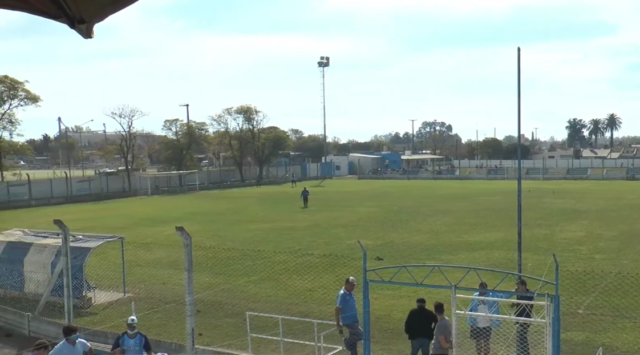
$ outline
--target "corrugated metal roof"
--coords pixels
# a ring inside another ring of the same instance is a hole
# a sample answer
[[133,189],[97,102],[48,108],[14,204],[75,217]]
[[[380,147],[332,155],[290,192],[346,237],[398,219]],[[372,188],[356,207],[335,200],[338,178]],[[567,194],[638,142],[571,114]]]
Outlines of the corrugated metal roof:
[[355,153],[353,154],[349,154],[349,157],[358,157],[375,158],[382,158],[381,156],[373,155],[363,154],[359,154]]
[[401,156],[402,161],[403,160],[420,160],[437,159],[441,159],[445,157],[441,156],[440,156],[428,154],[419,154],[417,155],[405,155]]

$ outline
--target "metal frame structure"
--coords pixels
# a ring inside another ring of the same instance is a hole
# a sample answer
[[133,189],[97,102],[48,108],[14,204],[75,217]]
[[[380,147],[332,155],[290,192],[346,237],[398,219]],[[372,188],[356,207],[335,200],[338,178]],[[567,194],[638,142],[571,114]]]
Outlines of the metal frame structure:
[[[325,344],[325,336],[330,333],[336,332],[335,326],[335,322],[302,318],[269,314],[264,313],[246,312],[246,318],[248,337],[249,353],[253,355],[252,348],[252,338],[258,338],[279,341],[280,343],[280,354],[285,355],[285,343],[290,343],[310,345],[315,346],[315,355],[332,355],[337,353],[344,348],[341,346]],[[314,342],[304,341],[289,338],[285,338],[282,320],[289,320],[307,322],[313,323],[314,329]],[[279,327],[278,336],[274,336],[261,334],[253,334],[251,330],[251,317],[259,317],[274,318],[278,319]],[[319,332],[318,325],[321,324],[325,324],[333,327],[325,332]],[[330,351],[325,353],[325,348],[333,349]]]
[[[455,304],[455,298],[458,291],[469,292],[477,292],[482,291],[476,287],[467,287],[463,284],[471,275],[476,276],[478,280],[484,280],[482,273],[497,276],[502,275],[500,281],[488,290],[512,296],[523,295],[517,292],[498,289],[508,280],[512,286],[517,279],[525,279],[532,283],[536,282],[540,285],[531,292],[538,298],[546,298],[553,304],[552,347],[552,355],[560,355],[561,342],[560,337],[561,322],[560,311],[560,293],[559,264],[555,254],[553,258],[555,264],[553,281],[538,277],[520,274],[516,272],[480,267],[460,265],[432,264],[420,264],[398,265],[369,268],[367,251],[362,243],[358,242],[362,250],[362,270],[363,274],[362,281],[363,333],[363,355],[371,355],[371,318],[370,285],[375,284],[448,290],[452,291],[452,304]],[[436,275],[443,277],[444,282],[432,282]],[[401,274],[409,276],[410,281],[405,281],[397,276]],[[464,273],[461,277],[450,275],[455,271]],[[553,294],[539,292],[550,289]]]
[[[200,186],[199,178],[199,174],[198,170],[191,170],[189,171],[176,171],[166,172],[148,173],[144,173],[139,176],[143,177],[147,179],[147,183],[148,197],[153,195],[151,184],[151,178],[171,177],[178,176],[185,176],[189,174],[195,174],[196,178],[196,191],[199,191],[199,184]],[[184,185],[185,192],[189,191],[188,190],[188,185]]]

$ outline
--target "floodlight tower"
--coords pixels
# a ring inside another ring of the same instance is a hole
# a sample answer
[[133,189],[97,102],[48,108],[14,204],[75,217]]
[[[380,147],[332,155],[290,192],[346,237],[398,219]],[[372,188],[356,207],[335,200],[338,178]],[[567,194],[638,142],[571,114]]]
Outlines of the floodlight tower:
[[327,145],[326,122],[326,106],[325,83],[325,73],[326,69],[330,67],[330,56],[321,56],[317,64],[320,69],[322,73],[322,95],[323,117],[323,127],[324,149],[324,162],[326,162],[328,153],[327,150]]
[[187,124],[191,123],[190,122],[189,107],[191,106],[187,103],[183,104],[178,105],[181,107],[185,107],[186,108],[186,112]]

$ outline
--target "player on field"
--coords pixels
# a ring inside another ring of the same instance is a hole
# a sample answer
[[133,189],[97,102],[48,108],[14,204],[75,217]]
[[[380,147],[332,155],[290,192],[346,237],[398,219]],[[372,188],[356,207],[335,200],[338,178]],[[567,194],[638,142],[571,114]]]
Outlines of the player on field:
[[304,208],[307,208],[308,206],[310,191],[305,187],[304,187],[301,193],[301,199],[303,200],[303,204]]
[[297,187],[297,185],[295,173],[292,173],[291,176],[291,185],[292,189],[293,187]]

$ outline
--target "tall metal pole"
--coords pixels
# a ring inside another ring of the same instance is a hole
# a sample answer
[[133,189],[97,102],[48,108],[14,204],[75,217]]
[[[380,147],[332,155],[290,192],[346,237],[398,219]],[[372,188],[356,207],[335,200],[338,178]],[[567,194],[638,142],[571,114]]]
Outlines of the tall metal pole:
[[521,50],[518,46],[517,53],[517,135],[517,194],[517,271],[520,276],[522,273],[522,160],[521,143],[522,139],[521,134]]
[[416,120],[414,119],[409,120],[412,122],[412,134],[411,138],[412,150],[411,149],[413,155],[415,152],[415,137],[414,124]]
[[326,104],[325,83],[325,68],[324,66],[320,69],[322,69],[322,92],[323,100],[322,98],[323,104],[323,126],[324,148],[324,162],[327,162],[327,157],[328,153],[327,148],[327,143],[326,122]]
[[108,143],[107,136],[106,123],[103,123],[104,135],[105,144],[107,144]]
[[174,228],[183,241],[184,251],[185,295],[186,311],[186,327],[187,333],[186,350],[186,354],[191,355],[195,354],[195,348],[196,344],[195,339],[196,315],[194,287],[194,277],[192,236],[181,226],[177,226]]
[[80,158],[82,174],[82,177],[85,177],[84,159],[83,155],[82,136],[82,130],[80,130],[79,133],[80,152]]
[[68,131],[68,129],[65,125],[65,140],[67,147],[67,159],[68,165],[69,179],[71,179],[71,148],[69,144]]
[[476,160],[479,160],[480,156],[479,151],[479,144],[478,131],[476,128]]
[[[58,117],[58,128],[59,130],[58,135],[58,139],[60,140],[63,138],[61,137],[62,133],[61,128],[62,124],[61,117]],[[62,168],[62,163],[63,165],[62,158],[62,151],[61,144],[58,144],[59,148],[59,163],[61,170]]]

